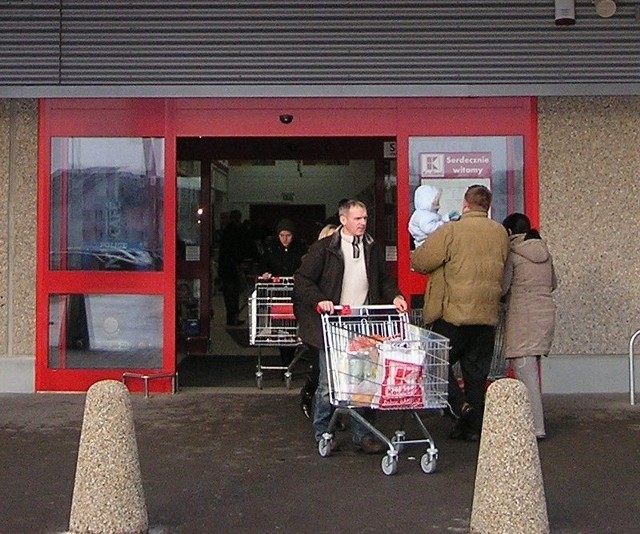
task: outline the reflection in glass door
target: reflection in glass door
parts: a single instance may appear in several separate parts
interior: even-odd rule
[[[145,278],[163,270],[164,260],[163,226],[164,142],[161,138],[55,138],[51,139],[51,162],[49,206],[49,263],[45,282],[48,289],[48,347],[47,368],[55,369],[158,369],[163,367],[163,297],[157,286]]]
[[[211,238],[211,197],[210,190],[211,176],[208,163],[204,165],[198,160],[178,160],[177,165],[177,260],[176,264],[177,272],[176,292],[177,344],[178,353],[207,352],[209,343],[210,324],[211,264],[210,260]]]

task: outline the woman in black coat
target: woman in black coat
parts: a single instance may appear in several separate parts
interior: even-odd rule
[[[306,252],[306,246],[295,238],[295,226],[291,220],[283,219],[276,226],[276,237],[267,248],[262,259],[260,272],[263,272],[259,279],[268,280],[274,277],[291,277],[301,264],[302,257]],[[283,346],[279,348],[283,367],[288,368],[294,358],[295,352],[295,347],[291,346]]]
[[[300,265],[302,256],[306,253],[306,246],[295,237],[295,226],[291,220],[284,219],[277,223],[275,238],[267,247],[261,262],[262,279],[269,279],[275,276],[286,277],[291,277]]]

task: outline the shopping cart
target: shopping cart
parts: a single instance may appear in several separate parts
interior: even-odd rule
[[[434,441],[416,410],[448,408],[447,389],[449,343],[447,338],[409,323],[407,313],[397,313],[394,308],[387,306],[366,306],[357,308],[338,307],[335,315],[323,314],[322,318],[330,402],[335,408],[327,430],[318,443],[319,454],[324,457],[331,455],[334,428],[340,413],[346,413],[361,424],[389,447],[387,453],[381,460],[383,474],[392,475],[397,472],[399,454],[406,446],[424,444],[428,446],[420,461],[423,473],[431,473],[435,470],[438,454]],[[404,430],[397,430],[390,439],[354,409],[361,407],[383,410],[401,410],[411,415],[423,436],[418,439],[408,439]]]
[[[268,366],[262,365],[262,347],[274,347],[297,346],[301,345],[297,332],[297,322],[293,310],[292,296],[293,290],[293,277],[274,277],[268,280],[259,280],[248,300],[249,310],[249,345],[258,347],[258,360],[256,368],[256,380],[258,388],[262,389],[263,385],[264,370],[275,370],[284,371],[285,384],[287,388],[291,387],[292,374],[291,370],[298,360],[303,351],[297,351],[293,361],[287,366]]]
[[[504,341],[505,315],[505,308],[504,304],[500,304],[499,310],[498,321],[495,331],[494,345],[490,370],[487,379],[488,382],[492,382],[501,378],[508,376],[508,371],[503,351]],[[410,323],[423,327],[423,312],[422,308],[415,308],[410,311]],[[462,377],[462,373],[457,362],[453,367],[454,374],[463,388]]]

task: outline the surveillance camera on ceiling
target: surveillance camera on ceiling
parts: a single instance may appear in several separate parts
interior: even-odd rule
[[[560,26],[573,25],[576,23],[575,14],[575,0],[555,0],[555,24]]]

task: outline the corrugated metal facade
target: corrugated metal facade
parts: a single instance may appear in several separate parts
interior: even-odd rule
[[[610,20],[597,17],[591,0],[576,1],[576,26],[559,27],[554,24],[554,0],[515,1],[508,5],[502,1],[414,1],[364,0],[359,2],[259,0],[248,1],[150,0],[97,2],[93,0],[7,1],[0,4],[0,97],[19,87],[38,96],[57,96],[62,89],[93,97],[97,87],[117,86],[137,95],[238,94],[238,88],[271,87],[265,94],[291,96],[291,87],[304,96],[319,87],[341,88],[340,96],[366,93],[397,96],[428,92],[442,95],[469,92],[505,94],[548,94],[552,87],[576,87],[575,92],[611,94],[636,92],[640,78],[640,29],[635,2],[618,0],[618,11]]]

